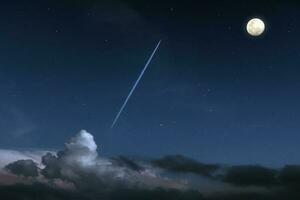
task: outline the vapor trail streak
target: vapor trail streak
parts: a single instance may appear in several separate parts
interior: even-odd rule
[[[161,39],[156,46],[154,50],[151,55],[142,71],[139,76],[137,80],[133,86],[125,101],[122,106],[115,118],[111,126],[111,128],[113,128],[118,120],[118,119],[122,113],[125,107],[137,86],[145,72],[151,62],[151,61],[159,47],[161,42]]]

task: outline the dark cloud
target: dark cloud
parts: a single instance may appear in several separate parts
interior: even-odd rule
[[[103,193],[100,189],[98,192],[92,191],[76,191],[64,190],[47,186],[48,185],[40,184],[27,185],[21,184],[17,184],[10,186],[0,186],[0,191],[1,199],[18,200],[33,200],[37,199],[62,200],[66,200],[70,199],[75,200],[132,200],[171,200],[200,200],[204,199],[200,193],[196,191],[186,191],[172,190],[156,189],[152,190],[132,189],[121,189]]]
[[[276,174],[277,176],[277,171],[263,167],[259,166],[254,166],[248,165],[250,166],[234,166],[229,169],[225,175],[223,179],[223,181],[236,185],[241,186],[267,186],[267,187],[276,185],[277,183]]]
[[[7,186],[0,186],[0,191],[1,199],[18,200],[35,200],[39,199],[52,200],[66,200],[70,199],[75,200],[146,200],[242,200],[280,200],[284,199],[293,200],[299,200],[300,195],[296,192],[291,192],[287,190],[278,190],[271,193],[259,193],[255,192],[241,193],[219,193],[209,196],[205,196],[194,190],[187,190],[183,191],[179,190],[169,190],[161,188],[151,189],[153,190],[145,189],[139,189],[135,188],[131,189],[116,189],[109,191],[103,191],[100,187],[98,191],[88,190],[66,190],[49,186],[49,185],[35,183],[30,185],[18,184]]]
[[[276,193],[276,195],[272,193],[261,193],[251,192],[249,193],[231,193],[219,194],[213,197],[209,198],[211,200],[281,200],[286,198],[282,198],[281,193],[279,196],[279,193]],[[296,198],[292,198],[288,200],[296,200]]]
[[[143,167],[133,160],[128,158],[124,156],[118,156],[120,157],[113,158],[112,161],[116,163],[115,164],[122,167],[126,167],[132,170],[137,171],[143,171],[144,169]]]
[[[286,166],[280,171],[279,178],[280,183],[287,186],[294,187],[300,187],[300,166],[298,165],[290,165]]]
[[[5,166],[5,169],[12,173],[16,175],[24,176],[25,177],[37,177],[38,175],[38,168],[36,163],[35,163],[31,160],[18,160]]]
[[[69,199],[76,200],[87,200],[92,199],[84,196],[86,195],[81,194],[78,192],[66,190],[58,188],[51,187],[47,185],[43,184],[35,184],[37,183],[29,185],[22,184],[18,184],[6,186],[0,186],[0,193],[1,199],[18,200],[36,200],[40,199],[51,200],[65,200]]]
[[[205,199],[202,194],[196,191],[192,190],[187,191],[171,190],[167,190],[159,188],[158,189],[152,190],[121,190],[111,193],[110,198],[112,200],[139,200],[143,199],[152,200],[159,200],[157,199],[164,200],[203,200]]]
[[[42,164],[45,165],[45,168],[41,170],[41,174],[47,178],[52,179],[56,178],[60,178],[61,177],[60,168],[58,160],[58,158],[54,155],[50,153],[48,153],[42,157]]]
[[[154,160],[152,161],[153,165],[172,171],[176,172],[185,173],[193,173],[201,175],[210,177],[215,171],[219,169],[220,166],[216,165],[212,165],[204,164],[198,162],[192,159],[185,157],[181,155],[177,155],[173,156],[166,156],[160,159]]]

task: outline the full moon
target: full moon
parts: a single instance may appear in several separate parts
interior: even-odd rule
[[[263,33],[265,29],[265,25],[263,21],[261,19],[257,18],[254,18],[250,20],[247,24],[247,32],[252,36],[259,36]]]

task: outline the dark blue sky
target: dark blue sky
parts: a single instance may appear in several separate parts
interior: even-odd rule
[[[85,129],[94,135],[102,153],[106,155],[126,154],[144,156],[156,156],[179,153],[207,162],[232,163],[257,163],[277,166],[290,163],[299,164],[300,96],[299,92],[300,82],[299,76],[300,48],[299,34],[300,4],[287,1],[246,1],[238,3],[234,1],[183,1],[102,1],[90,0],[66,1],[36,1],[10,1],[0,3],[0,144],[0,148],[61,148],[65,141],[81,129]],[[161,47],[114,129],[110,130],[111,123],[155,45],[162,38]],[[267,29],[262,37],[252,38],[245,33],[245,25],[248,19],[258,16],[265,20]]]

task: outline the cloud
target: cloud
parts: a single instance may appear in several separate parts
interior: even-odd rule
[[[78,134],[65,144],[65,149],[59,152],[55,155],[49,153],[42,157],[42,164],[46,166],[41,170],[41,174],[48,179],[59,179],[68,181],[73,183],[77,188],[84,189],[86,188],[98,190],[99,186],[103,189],[120,188],[134,188],[132,187],[149,188],[161,187],[168,188],[174,188],[179,189],[185,186],[181,184],[167,179],[168,178],[161,177],[157,174],[154,168],[150,167],[143,167],[128,158],[122,157],[111,159],[102,158],[98,156],[97,146],[92,135],[84,130],[81,130]]]
[[[18,183],[24,183],[23,177],[18,176],[11,173],[7,172],[3,170],[0,170],[0,186],[5,185],[12,185]]]
[[[154,160],[152,162],[155,166],[172,171],[182,173],[193,173],[209,177],[213,175],[213,173],[217,171],[220,167],[221,166],[215,165],[209,165],[200,163],[192,159],[180,155],[177,155],[173,156],[166,156],[160,159]]]
[[[281,170],[279,176],[279,180],[281,184],[286,185],[292,187],[299,187],[300,185],[300,166],[298,165],[287,165]]]
[[[276,170],[270,169],[264,167],[258,166],[252,165],[254,166],[248,165],[250,166],[234,166],[229,169],[225,175],[223,181],[239,186],[263,186],[267,187],[276,185],[277,181],[276,177],[277,173]]]
[[[5,169],[12,173],[16,175],[20,175],[26,177],[37,177],[38,175],[38,168],[36,163],[35,163],[31,160],[18,160],[5,166]]]
[[[42,157],[42,164],[46,167],[41,170],[41,174],[47,178],[50,179],[60,178],[61,176],[60,170],[60,166],[58,160],[58,158],[52,154],[50,153],[48,153]]]
[[[70,200],[68,199],[77,200],[135,200],[135,199],[140,200],[146,199],[151,200],[204,200],[203,196],[199,192],[195,191],[186,191],[172,190],[156,189],[152,190],[138,189],[118,189],[113,191],[109,191],[105,193],[101,192],[101,189],[99,192],[95,191],[79,191],[65,190],[57,188],[54,188],[44,184],[35,184],[31,185],[17,184],[18,185],[6,186],[0,186],[0,190],[1,198],[5,199],[16,200],[30,200],[37,199],[62,200]]]
[[[275,170],[259,166],[228,166],[204,164],[181,155],[169,156],[153,160],[143,160],[133,159],[123,156],[108,158],[101,157],[98,151],[98,147],[92,135],[83,129],[67,142],[63,150],[56,152],[38,151],[21,153],[16,151],[0,150],[0,159],[2,163],[12,162],[5,167],[6,171],[0,171],[0,196],[9,199],[33,199],[38,195],[40,199],[105,199],[110,200],[125,199],[155,199],[210,200],[259,199],[270,200],[290,197],[287,199],[299,199],[300,194],[297,189],[300,179],[300,166],[287,166],[281,170]]]
[[[40,199],[59,200],[66,200],[70,199],[79,200],[91,200],[91,198],[87,197],[85,195],[78,192],[52,187],[48,185],[39,183],[35,183],[33,184],[18,184],[12,185],[0,186],[0,191],[1,199],[20,200],[25,200],[23,199],[30,200]]]
[[[120,157],[113,158],[112,161],[113,162],[118,166],[128,168],[134,171],[138,171],[140,172],[145,170],[146,169],[139,164],[133,160],[128,158],[124,156],[118,156]]]
[[[47,153],[48,151],[37,150],[31,151],[26,150],[26,151],[7,150],[0,149],[0,171],[8,164],[15,161],[19,160],[23,160],[30,159],[34,161],[36,163],[41,167],[41,157]]]
[[[83,167],[87,167],[90,166],[95,165],[97,161],[96,160],[98,156],[97,150],[97,146],[92,135],[84,130],[82,130],[73,138],[71,138],[70,142],[65,144],[65,150],[61,153],[60,158],[63,163],[70,165],[79,165]]]

